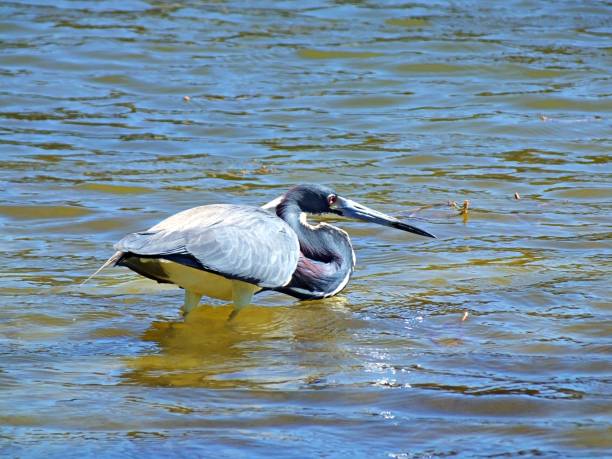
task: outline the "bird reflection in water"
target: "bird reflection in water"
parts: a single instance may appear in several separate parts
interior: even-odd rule
[[[227,322],[228,307],[203,306],[193,311],[183,320],[154,322],[144,333],[142,339],[156,344],[159,352],[127,358],[128,370],[122,376],[126,382],[140,385],[170,387],[240,388],[259,389],[290,385],[299,386],[310,383],[324,381],[327,374],[334,373],[344,366],[354,364],[353,360],[343,349],[342,342],[349,339],[352,330],[363,326],[362,322],[348,313],[348,299],[340,297],[325,300],[302,302],[291,307],[270,307],[254,306],[242,317],[241,321]]]

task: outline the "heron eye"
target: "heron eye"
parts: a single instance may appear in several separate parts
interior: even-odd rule
[[[337,196],[332,194],[333,195],[329,195],[327,199],[328,199],[328,202],[329,206],[330,206],[336,203],[337,199]]]

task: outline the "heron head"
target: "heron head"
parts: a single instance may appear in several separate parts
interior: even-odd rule
[[[309,184],[296,186],[289,190],[284,196],[284,201],[292,201],[296,203],[302,212],[313,214],[332,213],[334,212],[331,207],[337,195],[333,189],[322,185]]]
[[[321,185],[301,185],[293,188],[286,193],[281,199],[285,202],[292,201],[297,204],[302,212],[314,214],[331,213],[354,219],[365,221],[402,230],[423,236],[435,238],[433,234],[378,211],[367,207],[347,198],[340,196],[331,188]]]

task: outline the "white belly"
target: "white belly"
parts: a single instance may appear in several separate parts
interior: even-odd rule
[[[140,258],[139,262],[146,266],[147,263],[159,263],[159,265],[166,275],[167,280],[181,287],[186,290],[202,295],[227,301],[233,301],[234,281],[219,275],[200,270],[167,260],[161,259],[154,259]],[[253,293],[262,289],[253,285]]]

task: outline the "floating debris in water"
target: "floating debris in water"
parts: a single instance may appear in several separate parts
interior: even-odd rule
[[[457,214],[463,216],[463,222],[467,223],[469,214],[470,202],[469,200],[464,200],[462,205],[459,205],[456,201],[448,200],[449,201],[433,204],[428,204],[407,212],[402,212],[398,215],[410,218],[417,218],[426,221],[431,221],[431,216],[438,218],[444,217],[445,218],[451,218],[457,215],[453,212],[449,212],[444,208],[459,211]],[[421,217],[417,215],[425,211],[429,211],[427,217]],[[443,210],[436,210],[441,209]]]
[[[514,197],[516,200],[520,200],[521,198],[521,197],[518,192],[516,192],[514,193]]]
[[[542,114],[537,116],[540,121],[548,122],[565,123],[581,123],[586,122],[599,121],[603,120],[603,117],[599,115],[588,116],[579,118],[552,118]]]
[[[468,219],[468,210],[470,203],[470,201],[465,199],[462,207],[460,211],[460,214],[463,218],[463,222],[464,224],[467,223]]]
[[[264,164],[262,164],[262,165],[253,171],[256,174],[269,174],[274,172],[276,171],[272,168],[271,168]]]
[[[437,206],[440,206],[440,204],[429,204],[431,205],[426,205],[419,207],[408,213],[407,217],[410,218],[415,218],[417,213],[424,210],[429,209],[431,209]],[[400,213],[400,215],[404,215],[404,213]]]
[[[461,214],[466,213],[467,213],[468,210],[470,205],[470,201],[468,200],[464,200],[463,205],[459,206],[456,201],[450,201],[449,200],[448,205],[460,211]]]
[[[448,204],[451,207],[459,211],[459,216],[460,214],[463,218],[463,222],[467,224],[468,216],[468,210],[470,205],[470,201],[468,200],[464,200],[463,205],[459,206],[456,201],[449,201]]]
[[[393,379],[390,379],[384,378],[379,380],[378,380],[371,383],[372,385],[377,386],[394,388],[398,388],[403,386],[402,384]]]

